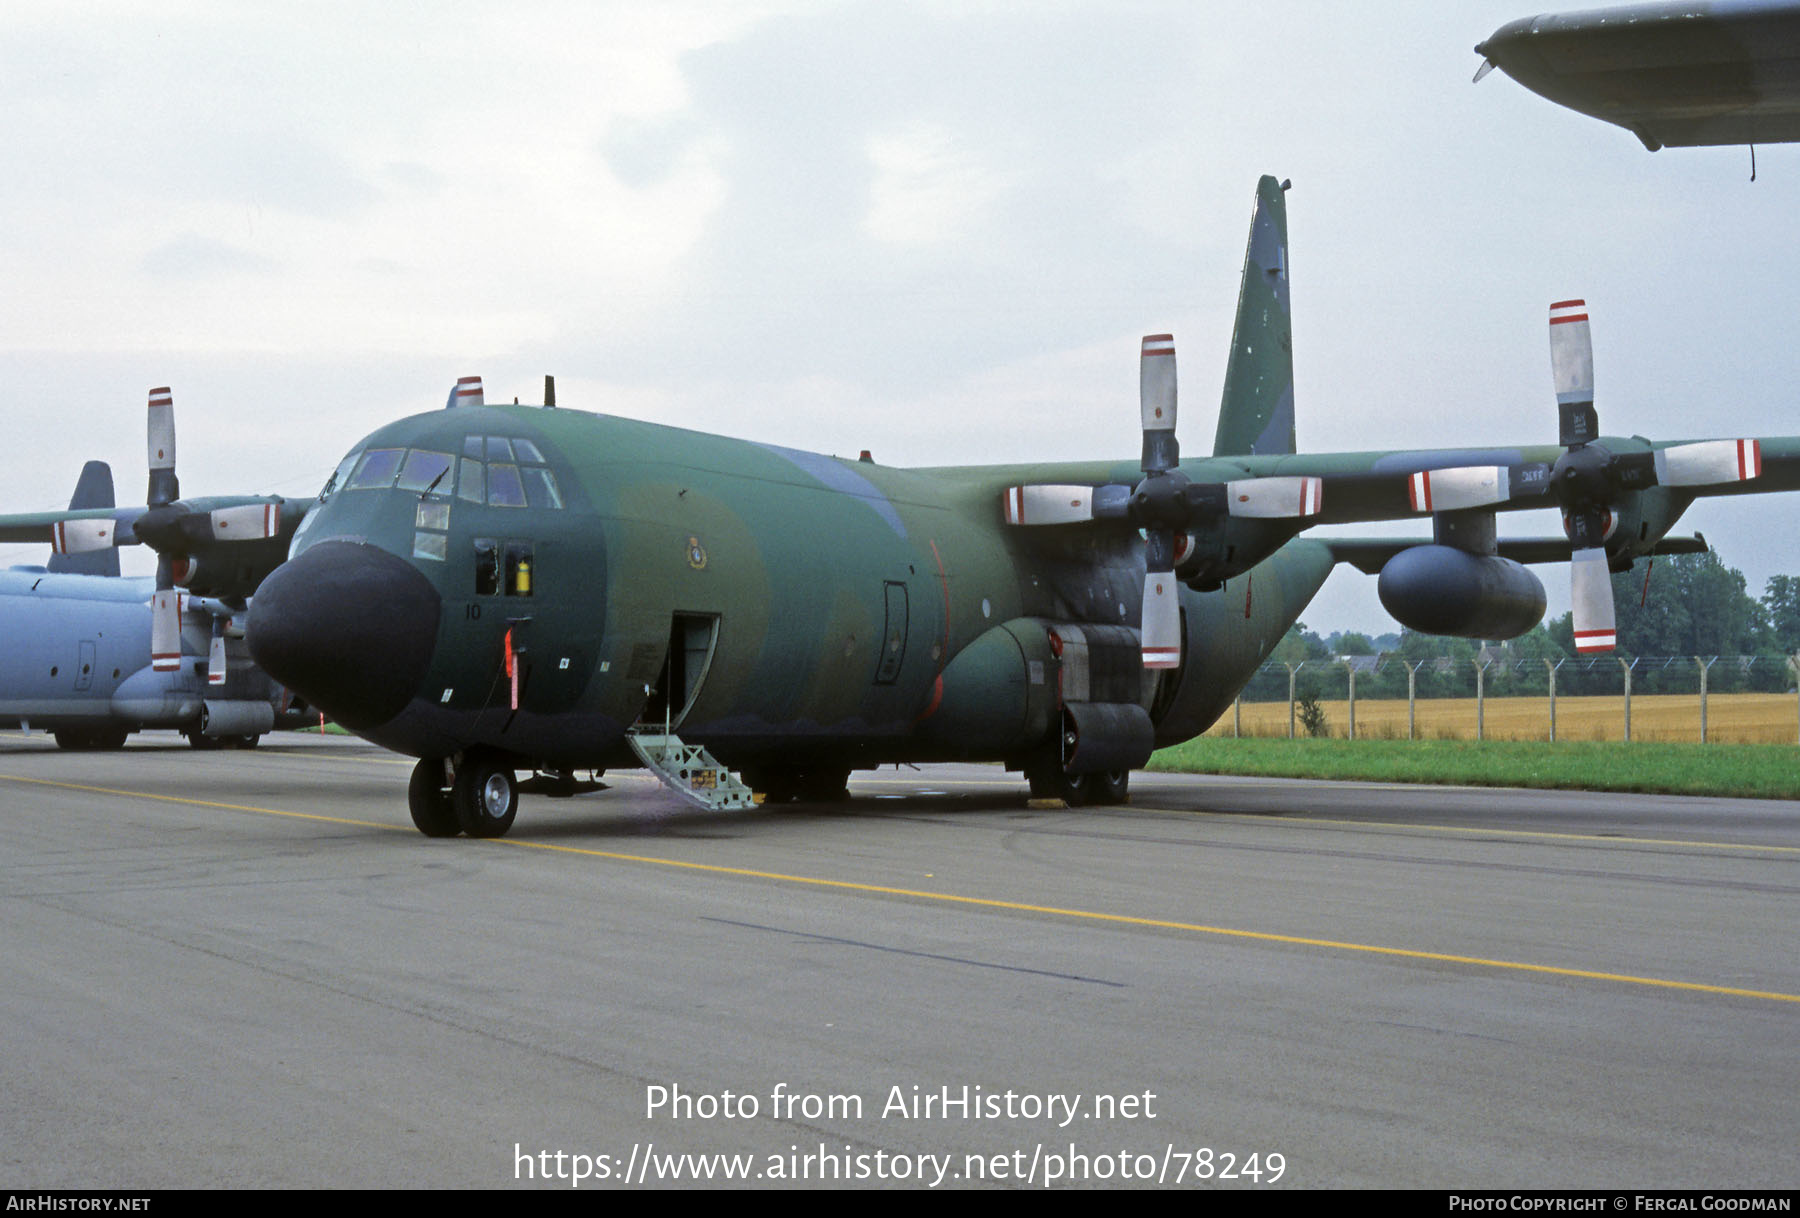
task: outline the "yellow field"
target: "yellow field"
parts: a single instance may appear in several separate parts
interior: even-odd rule
[[[1717,742],[1794,744],[1800,736],[1800,707],[1794,694],[1714,694],[1708,697],[1708,740]],[[1700,737],[1699,697],[1695,695],[1634,695],[1630,703],[1633,741],[1698,741]],[[1623,736],[1623,701],[1616,696],[1559,696],[1556,705],[1556,739],[1574,741],[1622,740]],[[1482,720],[1485,739],[1543,740],[1548,738],[1548,698],[1540,697],[1487,698]],[[1472,697],[1452,699],[1419,699],[1416,704],[1416,736],[1420,739],[1475,739],[1477,726],[1476,700]],[[1355,732],[1359,738],[1407,739],[1407,701],[1357,699]],[[1287,702],[1241,704],[1243,736],[1286,736],[1288,729]],[[1347,736],[1347,702],[1321,700],[1331,737]],[[1232,736],[1234,717],[1229,709],[1207,736]]]

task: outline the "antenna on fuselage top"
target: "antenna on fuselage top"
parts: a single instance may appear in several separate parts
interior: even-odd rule
[[[556,405],[555,384],[553,375],[546,374],[544,380],[545,384],[544,388],[543,405],[547,408],[554,408]]]

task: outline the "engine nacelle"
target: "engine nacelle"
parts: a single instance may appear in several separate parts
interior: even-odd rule
[[[1511,639],[1529,631],[1542,620],[1546,605],[1544,586],[1525,566],[1506,558],[1476,555],[1444,545],[1422,545],[1402,550],[1385,564],[1378,579],[1378,594],[1385,609],[1401,624],[1423,633],[1489,640]]]

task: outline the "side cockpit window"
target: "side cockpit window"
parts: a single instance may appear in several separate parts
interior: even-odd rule
[[[317,502],[321,504],[327,501],[336,490],[343,486],[351,470],[360,456],[360,453],[352,453],[343,460],[328,479],[317,498]]]
[[[500,553],[498,545],[494,540],[478,538],[474,541],[475,559],[475,594],[484,596],[497,594],[500,586]]]
[[[534,546],[530,541],[499,541],[487,538],[479,538],[474,541],[475,563],[475,594],[479,596],[505,595],[511,597],[528,597],[533,595]]]

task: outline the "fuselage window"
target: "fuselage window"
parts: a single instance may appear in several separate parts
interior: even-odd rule
[[[533,549],[529,542],[507,542],[505,548],[506,594],[510,596],[528,597],[532,595]]]
[[[400,448],[370,450],[365,454],[348,483],[348,489],[368,489],[385,488],[391,485],[400,466],[405,450]]]
[[[460,461],[459,480],[457,488],[457,497],[463,500],[479,504],[485,502],[485,490],[484,467],[480,461],[465,457]]]
[[[519,469],[516,465],[496,463],[489,466],[487,504],[494,506],[522,507],[527,506],[524,488],[520,478]]]
[[[477,538],[474,542],[475,556],[475,595],[496,595],[500,590],[500,553],[498,545],[494,540]]]
[[[521,470],[531,507],[537,508],[560,509],[564,505],[553,472],[540,466],[524,466]]]
[[[449,527],[450,503],[433,498],[428,500],[421,500],[417,505],[415,524],[419,529],[430,529],[447,531]]]
[[[413,449],[408,455],[401,469],[397,485],[399,489],[422,492],[428,489],[449,489],[443,487],[443,481],[450,469],[452,461],[450,454]]]

